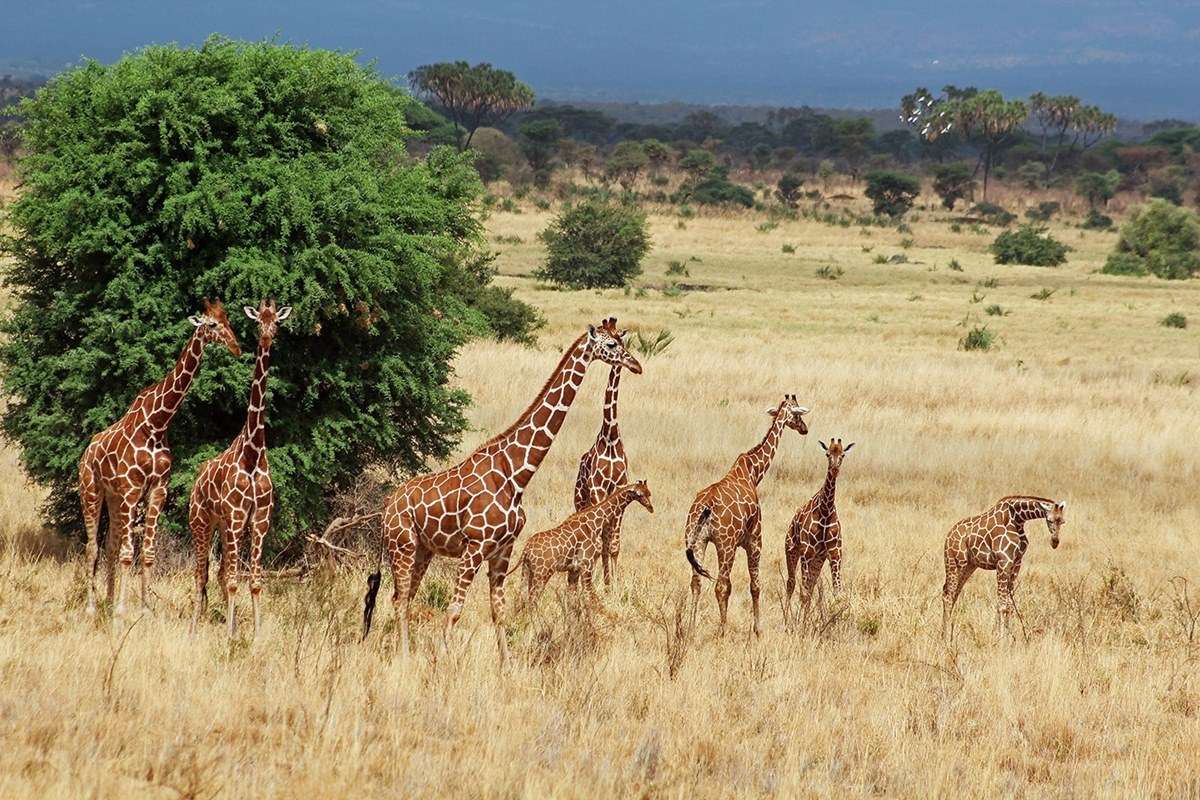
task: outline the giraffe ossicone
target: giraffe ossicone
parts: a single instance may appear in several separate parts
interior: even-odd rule
[[[86,537],[87,587],[87,614],[96,613],[95,578],[100,559],[99,536],[102,511],[108,514],[108,577],[107,594],[110,604],[116,595],[114,620],[123,616],[125,593],[134,556],[133,524],[142,499],[146,501],[141,549],[142,563],[141,599],[144,608],[148,606],[149,581],[156,555],[157,522],[166,501],[167,486],[172,460],[166,433],[198,370],[205,347],[214,343],[222,343],[235,358],[242,353],[221,301],[204,300],[201,313],[188,318],[194,330],[170,373],[163,380],[139,392],[126,413],[106,429],[93,437],[80,459],[79,490]],[[116,559],[121,563],[121,573],[117,584]]]
[[[525,489],[548,452],[576,396],[590,363],[599,360],[640,374],[643,369],[609,325],[590,326],[567,349],[534,400],[508,429],[485,442],[458,464],[438,472],[414,477],[400,485],[388,498],[383,509],[381,552],[387,551],[394,583],[393,604],[398,619],[401,651],[409,651],[409,605],[430,562],[435,555],[459,558],[459,573],[454,595],[447,612],[444,632],[445,642],[462,612],[466,592],[483,563],[488,563],[492,618],[501,660],[507,658],[507,639],[503,629],[504,583],[513,546],[526,521],[522,503]],[[368,579],[368,591],[364,601],[364,638],[369,631],[379,581],[378,572]]]

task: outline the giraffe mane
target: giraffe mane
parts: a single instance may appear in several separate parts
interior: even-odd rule
[[[508,428],[492,437],[478,447],[475,452],[478,452],[492,446],[511,435],[520,425],[544,400],[544,396],[553,380],[558,376],[569,359],[575,351],[580,342],[587,336],[586,332],[578,337],[564,352],[557,365],[536,394],[534,400],[522,411]]]
[[[1014,500],[1028,500],[1053,504],[1057,502],[1051,499],[1039,496],[1029,495],[1009,495],[1001,498],[998,502],[1002,502]]]

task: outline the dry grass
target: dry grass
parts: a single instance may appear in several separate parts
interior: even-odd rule
[[[348,569],[270,585],[261,640],[229,647],[216,620],[193,639],[187,635],[190,578],[184,566],[158,578],[156,610],[119,637],[83,618],[80,556],[36,530],[34,493],[22,488],[11,452],[4,455],[0,501],[0,797],[394,796],[409,797],[781,796],[1200,796],[1200,633],[1200,520],[1196,333],[1160,327],[1165,312],[1197,306],[1200,286],[1093,275],[1115,236],[1055,228],[1076,251],[1059,270],[993,266],[984,250],[992,237],[952,232],[927,211],[910,234],[790,222],[759,234],[753,214],[652,219],[655,244],[638,292],[552,292],[524,278],[540,258],[535,236],[548,217],[529,212],[494,216],[492,234],[521,237],[525,244],[501,247],[503,277],[550,319],[539,351],[479,342],[460,355],[457,374],[477,403],[464,449],[512,422],[581,325],[610,313],[648,333],[669,328],[676,341],[622,383],[622,424],[635,476],[650,480],[658,512],[628,512],[621,587],[604,598],[616,621],[576,622],[561,588],[544,596],[540,611],[511,621],[514,664],[498,672],[482,577],[475,586],[451,653],[439,655],[440,613],[425,603],[416,614],[416,654],[406,662],[391,652],[391,608],[366,645],[357,642],[363,574]],[[681,550],[682,524],[690,498],[763,434],[766,409],[787,390],[813,406],[808,439],[789,433],[763,487],[765,636],[752,642],[744,566],[735,567],[730,635],[717,641],[711,585],[706,583],[696,632],[682,623],[689,571]],[[1025,632],[1007,646],[993,640],[994,581],[978,572],[959,603],[959,638],[951,648],[939,639],[942,535],[953,521],[1016,491],[1069,500],[1062,547],[1052,552],[1041,523],[1034,523],[1018,594]],[[783,530],[794,509],[817,489],[825,466],[815,440],[833,435],[857,441],[839,480],[848,591],[803,632],[784,633],[780,608]],[[604,369],[596,366],[527,499],[530,532],[552,525],[569,511],[576,464],[599,424]],[[955,351],[967,316],[999,332],[1002,344],[986,354]],[[421,597],[438,605],[452,575],[448,563],[433,569]],[[875,253],[896,254],[910,235],[909,264],[872,264]],[[690,279],[665,275],[668,262],[690,258]],[[813,275],[825,263],[846,270],[837,282]],[[661,292],[678,279],[713,291]],[[994,301],[1013,313],[985,319],[982,309]],[[1042,286],[1058,290],[1048,302],[1029,299]]]

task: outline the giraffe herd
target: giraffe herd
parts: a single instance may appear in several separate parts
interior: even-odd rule
[[[625,346],[625,336],[611,316],[586,330],[570,345],[533,401],[508,429],[486,441],[455,466],[404,481],[386,499],[382,512],[380,563],[387,553],[401,653],[409,653],[409,607],[434,556],[458,559],[458,577],[444,623],[444,646],[459,618],[475,575],[486,562],[493,624],[501,662],[507,658],[504,579],[521,567],[527,578],[527,607],[533,607],[555,572],[567,572],[569,586],[587,594],[585,605],[603,612],[592,578],[598,560],[608,587],[616,581],[623,513],[635,501],[654,513],[647,481],[632,481],[616,412],[622,370],[641,375],[642,366]],[[205,301],[201,314],[189,318],[195,330],[168,376],[139,393],[126,414],[92,439],[80,461],[80,494],[86,537],[88,614],[96,613],[95,575],[100,562],[100,512],[107,511],[108,598],[116,621],[124,614],[126,587],[134,559],[134,526],[144,501],[141,599],[146,607],[155,551],[156,524],[165,503],[171,460],[166,430],[185,397],[208,344],[221,343],[237,358],[242,352],[222,303]],[[279,327],[292,310],[265,300],[243,312],[258,325],[258,346],[245,424],[228,448],[202,465],[189,498],[189,521],[196,564],[192,632],[206,613],[210,553],[214,531],[220,546],[219,584],[227,600],[226,625],[230,639],[236,635],[235,599],[239,580],[239,553],[247,549],[254,636],[260,628],[261,558],[274,501],[265,436],[269,355]],[[725,633],[736,551],[745,550],[755,636],[760,636],[762,513],[758,491],[788,428],[806,437],[808,408],[789,393],[766,413],[771,420],[762,441],[738,457],[724,477],[698,492],[685,519],[684,548],[691,570],[691,620],[694,627],[703,577],[714,581],[720,635]],[[1016,581],[1027,544],[1024,523],[1044,518],[1057,548],[1066,503],[1036,496],[1008,496],[986,512],[958,521],[946,535],[942,635],[953,636],[952,610],[964,584],[975,569],[995,570],[998,588],[997,626],[1002,635],[1008,630]],[[558,525],[533,535],[511,569],[514,546],[525,525],[524,494],[562,426],[593,361],[610,365],[602,422],[595,444],[581,457],[574,493],[575,512]],[[827,476],[815,496],[796,511],[785,537],[785,626],[791,626],[793,593],[799,583],[801,610],[806,613],[825,561],[829,562],[834,593],[841,593],[843,542],[834,493],[843,459],[854,446],[835,438],[821,445],[827,457]],[[364,639],[369,632],[382,573],[370,575],[364,605]],[[717,553],[716,578],[702,565],[709,543]]]

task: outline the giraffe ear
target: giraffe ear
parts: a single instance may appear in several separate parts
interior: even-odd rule
[[[248,306],[243,306],[243,310],[247,317],[253,321],[257,322],[259,318],[258,311],[254,307],[246,305]]]
[[[1051,512],[1056,504],[1048,502],[1040,503],[1042,509],[1047,512]]]
[[[590,323],[587,327],[587,332],[590,338],[594,338],[596,333],[596,327]]]
[[[828,452],[828,450],[827,445],[823,442],[818,440],[818,444],[819,444],[823,451]]]
[[[855,442],[851,442],[850,444],[845,447],[843,452],[847,452],[855,446]]]
[[[773,417],[777,414],[778,410],[777,408],[769,408],[765,411],[767,415]]]
[[[1058,501],[1056,504],[1057,508],[1061,511],[1065,510],[1067,504],[1066,501]]]
[[[198,315],[193,315],[188,317],[188,321],[195,327],[200,327],[203,323],[203,319]]]
[[[287,306],[279,308],[277,316],[277,321],[281,322],[285,320],[289,317],[293,307]]]

